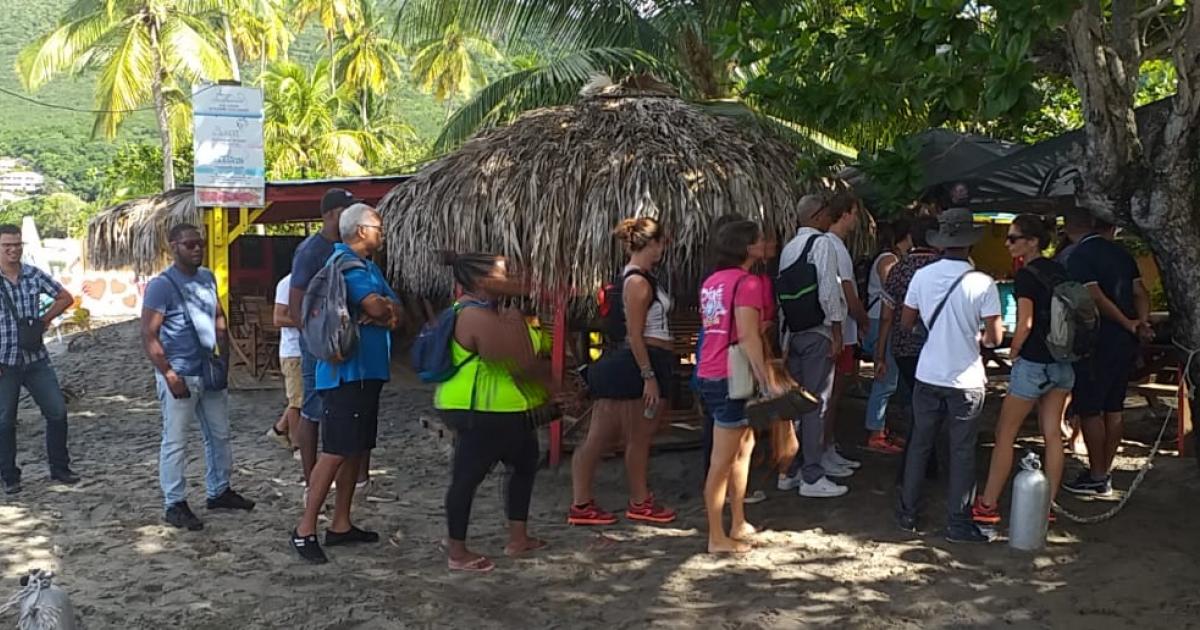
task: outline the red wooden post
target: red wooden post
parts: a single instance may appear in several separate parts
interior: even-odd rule
[[[564,381],[566,365],[566,351],[568,340],[568,333],[566,319],[566,299],[561,291],[559,296],[555,298],[553,320],[553,343],[551,355],[552,369],[552,377],[556,388],[560,388]],[[562,448],[562,418],[553,420],[549,425],[549,463],[551,467],[558,467],[561,458]]]

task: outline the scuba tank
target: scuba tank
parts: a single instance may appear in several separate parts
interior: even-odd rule
[[[1028,452],[1020,461],[1020,471],[1013,480],[1009,540],[1009,547],[1024,551],[1032,551],[1040,549],[1044,546],[1046,537],[1050,504],[1048,482],[1042,471],[1042,465],[1036,453]]]

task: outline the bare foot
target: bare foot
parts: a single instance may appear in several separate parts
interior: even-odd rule
[[[743,554],[752,550],[752,546],[747,543],[729,538],[724,538],[719,540],[715,540],[710,538],[708,546],[709,553],[718,554]]]
[[[548,542],[532,537],[527,537],[522,540],[510,541],[505,547],[504,554],[509,557],[518,557],[530,552],[546,547]]]
[[[746,541],[751,539],[759,532],[755,527],[748,523],[742,523],[741,526],[731,530],[730,535],[731,540]]]

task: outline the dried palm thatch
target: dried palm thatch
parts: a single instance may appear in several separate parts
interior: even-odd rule
[[[96,269],[111,269],[132,268],[137,274],[148,275],[159,272],[169,264],[168,232],[172,226],[184,223],[201,226],[201,213],[195,206],[192,188],[178,188],[161,194],[126,201],[106,209],[89,221],[86,245],[86,256],[89,267]]]
[[[651,215],[663,223],[673,242],[665,262],[677,296],[694,293],[704,266],[711,222],[722,214],[737,213],[761,222],[767,230],[791,234],[798,225],[797,202],[804,191],[796,179],[797,151],[761,127],[728,117],[717,116],[644,83],[632,85],[591,85],[576,105],[533,110],[508,126],[484,132],[453,153],[430,164],[384,197],[379,206],[388,230],[388,273],[403,289],[436,298],[448,295],[450,276],[438,266],[435,249],[501,253],[529,272],[539,293],[564,288],[584,297],[612,278],[622,262],[622,252],[610,233],[621,218]]]

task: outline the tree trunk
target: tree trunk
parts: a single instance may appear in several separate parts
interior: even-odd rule
[[[241,82],[240,66],[236,50],[233,39],[232,31],[228,15],[223,13],[221,16],[227,53],[231,71],[231,78],[235,81],[239,83]]]
[[[368,90],[364,89],[361,94],[360,114],[361,116],[361,129],[366,130],[369,124],[368,109],[368,99],[369,95]]]
[[[163,89],[163,83],[165,76],[165,70],[162,58],[162,52],[159,42],[159,26],[156,22],[150,26],[150,32],[153,49],[154,67],[154,75],[152,81],[152,92],[162,151],[163,165],[163,189],[165,193],[175,188],[175,178],[173,160],[173,140],[171,136],[167,106]]]
[[[337,91],[335,52],[335,43],[334,36],[332,32],[327,31],[327,42],[329,53],[329,73],[331,96],[336,95]]]

